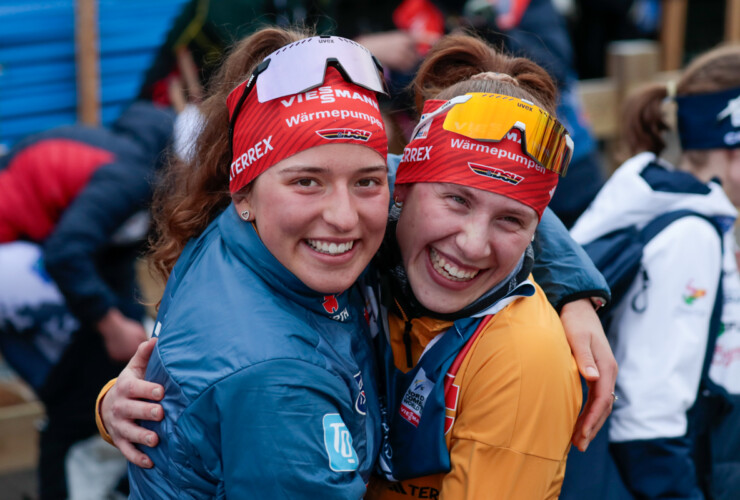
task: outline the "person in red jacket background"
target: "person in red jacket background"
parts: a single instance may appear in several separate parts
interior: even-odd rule
[[[99,387],[119,370],[147,336],[142,321],[145,313],[138,299],[134,266],[149,227],[148,209],[154,177],[162,162],[173,128],[174,112],[143,101],[132,104],[109,129],[78,125],[56,128],[27,138],[0,159],[0,350],[8,363],[32,386],[44,404],[48,420],[41,433],[39,473],[41,499],[67,498],[64,459],[73,444],[97,433],[94,420],[89,414]]]

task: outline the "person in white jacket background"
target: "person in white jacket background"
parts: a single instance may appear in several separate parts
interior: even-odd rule
[[[740,490],[740,378],[740,285],[733,228],[740,202],[740,45],[720,47],[697,58],[674,84],[649,86],[627,101],[623,123],[625,139],[635,156],[620,166],[570,232],[576,241],[585,244],[618,229],[633,226],[640,229],[659,215],[685,209],[701,215],[676,219],[646,244],[641,261],[642,269],[614,311],[608,334],[619,368],[616,391],[617,397],[609,426],[610,450],[625,485],[637,498],[735,498]],[[675,166],[660,157],[665,148],[668,102],[674,103],[682,152]],[[720,319],[718,329],[711,326],[716,300]],[[708,347],[710,364],[708,370],[703,369]]]

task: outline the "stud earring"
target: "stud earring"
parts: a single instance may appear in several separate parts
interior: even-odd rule
[[[243,220],[245,221],[249,221],[250,213],[248,210],[243,210],[240,215]]]

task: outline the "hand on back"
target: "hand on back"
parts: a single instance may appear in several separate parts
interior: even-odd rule
[[[152,352],[156,344],[156,338],[140,344],[136,352],[118,378],[115,384],[104,397],[100,404],[100,412],[102,420],[115,445],[130,462],[145,468],[152,468],[153,462],[133,445],[140,444],[152,447],[158,444],[157,434],[138,425],[135,420],[144,420],[161,421],[164,415],[161,405],[142,401],[144,399],[159,401],[163,398],[164,390],[162,386],[144,380],[147,365]]]

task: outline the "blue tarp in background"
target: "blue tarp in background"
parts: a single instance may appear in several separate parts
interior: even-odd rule
[[[30,0],[0,0],[0,154],[14,143],[26,135],[57,126],[76,122],[76,97],[74,23],[75,0],[38,1]],[[160,46],[164,41],[172,23],[187,0],[98,0],[100,56],[100,98],[102,123],[110,124],[127,104],[138,95],[141,84]]]

